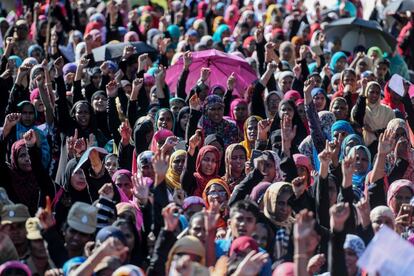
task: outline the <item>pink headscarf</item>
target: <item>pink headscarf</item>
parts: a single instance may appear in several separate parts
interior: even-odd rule
[[[158,141],[167,139],[168,137],[173,136],[174,136],[174,133],[172,131],[165,129],[161,129],[154,133],[154,135],[151,144],[150,149],[153,153],[157,152],[158,148],[158,144],[157,146]]]
[[[387,205],[391,208],[392,208],[390,204],[392,202],[391,201],[399,191],[400,189],[405,187],[409,188],[412,192],[414,195],[414,183],[409,180],[404,179],[400,179],[395,181],[389,186],[389,188],[387,194]],[[399,210],[393,210],[394,214],[398,214]]]
[[[284,98],[286,100],[293,100],[295,102],[298,100],[302,98],[299,92],[295,90],[290,90],[285,93]]]
[[[0,266],[0,275],[3,275],[3,273],[10,269],[18,269],[23,271],[29,276],[33,275],[32,274],[28,266],[18,261],[8,261]]]
[[[242,122],[237,121],[234,114],[234,111],[237,105],[241,104],[245,104],[247,108],[248,107],[248,103],[243,99],[237,98],[232,101],[230,107],[230,114],[229,114],[232,120],[233,119],[235,121],[239,129],[239,133],[244,133],[244,121]]]
[[[33,101],[39,97],[40,95],[40,93],[39,88],[36,88],[32,90],[30,94],[30,102],[33,103]]]
[[[240,16],[239,9],[236,5],[233,4],[228,6],[225,12],[224,19],[226,23],[230,28],[233,31],[238,21]],[[233,16],[231,16],[231,13],[233,13]]]
[[[137,33],[134,31],[130,31],[126,33],[124,37],[124,41],[125,43],[130,42],[134,42],[139,41],[139,37]]]
[[[302,166],[306,168],[309,174],[309,180],[307,184],[307,186],[308,186],[313,183],[313,179],[311,176],[312,166],[310,162],[309,158],[302,154],[293,154],[293,156],[294,162],[296,166]]]

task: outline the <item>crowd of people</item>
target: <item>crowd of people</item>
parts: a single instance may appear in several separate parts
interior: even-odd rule
[[[340,0],[336,6],[324,7],[324,1],[305,6],[303,0],[233,0],[141,1],[51,0],[47,1],[17,1],[14,11],[0,10],[1,59],[0,64],[0,162],[0,275],[157,275],[214,275],[218,276],[289,275],[368,275],[357,263],[376,234],[385,226],[414,245],[413,217],[414,195],[414,110],[409,70],[414,69],[414,16],[409,12],[386,12],[387,1],[378,1],[369,17],[396,38],[397,45],[392,53],[376,46],[356,45],[352,52],[342,50],[341,37],[328,41],[324,30],[329,23],[341,18],[363,16],[364,10],[360,0]],[[206,64],[193,71],[194,53],[212,49],[244,59],[258,79],[237,91],[239,72],[230,72],[221,86],[212,80],[213,70]],[[102,45],[126,43],[121,57],[98,62],[93,50]],[[173,76],[177,85],[167,85],[167,70],[182,63],[181,73]],[[141,42],[155,49],[152,53],[143,53],[129,42]],[[200,77],[189,90],[187,83],[193,73]],[[398,76],[400,90],[389,79]]]

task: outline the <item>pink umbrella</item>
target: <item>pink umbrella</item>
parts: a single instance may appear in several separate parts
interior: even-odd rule
[[[209,86],[218,85],[225,87],[227,87],[227,79],[233,71],[236,78],[235,93],[243,93],[248,86],[257,79],[256,73],[244,59],[234,55],[215,50],[204,50],[206,51],[192,52],[192,63],[189,69],[190,72],[186,84],[186,92],[188,93],[194,87],[200,76],[200,71],[202,67],[207,67],[211,69],[211,73],[209,79]],[[183,68],[183,57],[180,57],[176,63],[167,70],[166,75],[166,82],[172,92],[176,91],[178,80]]]

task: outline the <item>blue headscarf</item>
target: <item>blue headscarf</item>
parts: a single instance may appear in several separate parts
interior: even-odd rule
[[[313,88],[311,92],[311,94],[312,98],[319,94],[323,94],[326,98],[326,94],[324,89],[319,87],[315,87],[317,88]]]
[[[221,24],[217,29],[213,35],[212,39],[214,43],[221,42],[222,38],[222,34],[226,31],[230,32],[230,28],[229,26],[225,24]]]
[[[9,57],[8,60],[14,60],[15,62],[16,68],[18,68],[22,65],[23,61],[22,60],[19,56],[15,55],[13,55]]]
[[[22,139],[24,134],[31,129],[35,130],[37,134],[38,134],[40,139],[41,161],[44,168],[47,169],[49,165],[51,158],[50,152],[50,148],[49,144],[47,140],[46,133],[34,125],[29,126],[25,126],[19,122],[16,125],[16,138],[17,140]],[[21,112],[21,111],[25,105],[30,105],[33,109],[35,113],[35,120],[37,116],[37,114],[36,110],[33,104],[28,101],[23,101],[18,104],[18,111]]]
[[[167,32],[168,32],[170,36],[172,41],[171,40],[172,48],[175,49],[176,49],[178,40],[179,40],[181,34],[180,29],[177,25],[170,25],[169,27],[168,25]]]
[[[346,155],[346,152],[345,152],[347,144],[354,139],[356,143],[355,146],[360,145],[364,145],[363,139],[358,135],[356,134],[351,134],[344,138],[341,145],[341,150],[339,159],[340,161],[344,159]]]
[[[79,265],[86,261],[86,258],[82,256],[80,257],[74,257],[65,262],[62,269],[63,269],[63,272],[64,276],[70,275],[69,274],[70,270],[75,266]]]
[[[348,133],[349,134],[353,134],[355,133],[352,127],[348,121],[342,120],[338,120],[332,125],[331,130],[331,137],[334,137],[334,132],[337,131],[343,131]]]
[[[363,195],[365,178],[366,178],[367,174],[371,171],[372,167],[372,161],[371,154],[368,148],[362,145],[358,145],[353,147],[350,151],[347,156],[351,156],[355,154],[356,152],[357,151],[361,149],[364,150],[367,156],[368,160],[368,166],[366,171],[364,172],[357,173],[353,173],[352,178],[352,183],[355,196],[356,195]],[[358,201],[360,198],[359,196]]]
[[[346,59],[347,57],[345,53],[338,51],[340,52],[336,52],[332,57],[330,63],[330,68],[334,73],[338,73],[335,71],[335,67],[339,59],[344,58]]]
[[[32,57],[32,53],[35,51],[40,51],[43,57],[43,52],[44,54],[42,47],[37,44],[32,44],[34,45],[29,46],[28,51],[28,57]]]

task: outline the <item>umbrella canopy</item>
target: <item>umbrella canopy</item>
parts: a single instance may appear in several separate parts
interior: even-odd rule
[[[186,84],[186,92],[188,93],[195,85],[200,76],[200,71],[202,67],[207,67],[211,69],[211,73],[209,79],[209,83],[210,87],[214,85],[220,85],[226,88],[227,84],[227,79],[234,71],[236,79],[235,93],[243,93],[248,86],[257,79],[256,73],[244,59],[234,55],[215,50],[205,50],[205,51],[192,52],[192,63],[189,69],[190,72]],[[174,65],[167,70],[166,81],[171,91],[176,91],[177,83],[183,67],[183,58],[181,57]]]
[[[375,21],[369,21],[358,18],[343,18],[335,21],[326,26],[325,33],[326,33],[327,41],[332,41],[336,38],[341,38],[342,44],[342,50],[352,52],[357,45],[362,45],[368,48],[373,46],[377,46],[386,52],[393,52],[396,46],[396,41],[394,37],[383,31],[379,24]]]
[[[126,43],[110,43],[94,49],[92,50],[94,57],[95,61],[98,62],[108,60],[118,60],[122,57],[123,51],[125,46],[130,45],[134,46],[138,56],[144,53],[148,53],[151,59],[155,60],[157,52],[154,48],[142,42],[128,42]]]
[[[390,13],[392,14],[398,12],[413,11],[414,9],[414,0],[398,0],[390,2],[389,2],[387,6],[385,7],[384,12],[386,13]]]

